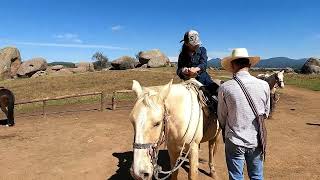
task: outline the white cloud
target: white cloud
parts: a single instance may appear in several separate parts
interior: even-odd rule
[[[97,48],[113,50],[129,50],[129,48],[118,47],[116,46],[105,45],[87,44],[74,44],[56,43],[50,43],[32,42],[10,42],[17,45],[38,46],[45,47],[58,47],[75,48]]]
[[[77,43],[81,43],[83,42],[79,37],[77,34],[69,33],[65,33],[63,34],[59,34],[52,36],[56,39],[60,41],[67,42]]]
[[[171,62],[178,62],[178,57],[176,56],[170,56],[168,57],[170,61]]]
[[[122,30],[124,27],[120,25],[114,25],[116,26],[112,26],[111,29],[111,30],[115,32],[118,31]]]

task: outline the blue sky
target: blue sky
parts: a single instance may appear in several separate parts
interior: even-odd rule
[[[92,54],[97,51],[101,51],[112,60],[123,55],[133,56],[141,50],[158,48],[173,59],[178,56],[181,46],[179,42],[186,30],[191,29],[198,30],[203,44],[207,49],[209,57],[220,57],[228,55],[231,48],[246,47],[251,55],[259,55],[265,58],[280,56],[285,56],[293,58],[301,58],[320,55],[320,1],[314,0],[201,0],[194,1],[182,0],[164,0],[160,1],[144,0],[139,1],[129,0],[125,1],[121,0],[86,0],[1,0],[0,7],[0,48],[10,45],[18,47],[24,60],[34,57],[43,57],[50,61],[90,61]]]

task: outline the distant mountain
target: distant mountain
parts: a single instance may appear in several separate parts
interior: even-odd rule
[[[207,66],[210,67],[221,67],[220,61],[222,60],[219,58],[214,58],[207,61]]]
[[[256,67],[265,68],[283,68],[290,67],[294,69],[301,69],[301,68],[306,61],[308,59],[292,59],[285,57],[273,57],[275,58],[264,59],[266,60],[261,60],[256,66]]]
[[[259,62],[256,66],[256,67],[263,68],[283,68],[290,67],[294,69],[301,69],[301,68],[306,61],[307,60],[306,58],[302,59],[292,59],[285,57],[273,57],[275,58],[264,59]],[[222,60],[219,58],[215,58],[213,59],[212,59],[207,62],[209,68],[210,67],[221,67],[220,61]]]

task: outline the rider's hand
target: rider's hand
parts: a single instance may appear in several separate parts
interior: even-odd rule
[[[182,73],[186,75],[189,75],[189,68],[186,68],[186,67],[182,69]]]
[[[191,74],[196,74],[200,69],[197,67],[191,67],[190,69],[189,67],[189,72],[191,72]]]

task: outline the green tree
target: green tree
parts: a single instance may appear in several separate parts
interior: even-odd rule
[[[102,69],[107,67],[107,64],[109,59],[104,55],[103,54],[102,52],[97,52],[93,54],[92,59],[94,61],[93,65],[94,63],[94,69],[97,70],[102,70]]]

